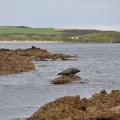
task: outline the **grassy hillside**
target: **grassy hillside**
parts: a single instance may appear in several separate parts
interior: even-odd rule
[[[75,36],[72,41],[73,41],[76,42],[74,41],[79,42],[98,42],[96,43],[100,42],[98,43],[105,42],[114,42],[115,43],[120,42],[120,32],[99,32],[101,33],[96,33],[84,35],[81,35],[76,38]]]
[[[26,28],[12,27],[5,27],[1,28],[0,26],[0,34],[8,34],[12,33],[17,34],[55,34],[59,32],[56,31],[52,28]]]
[[[55,41],[72,42],[81,42],[85,43],[90,42],[95,42],[99,43],[106,42],[120,42],[120,32],[107,31],[93,30],[56,30],[53,28],[32,28],[24,26],[8,26],[4,27],[0,27],[0,40],[4,41],[5,40],[22,40],[22,41],[26,40],[30,40],[35,41],[33,40],[40,41]]]

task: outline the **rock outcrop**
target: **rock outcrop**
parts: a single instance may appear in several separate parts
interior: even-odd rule
[[[27,71],[31,70],[35,68],[33,64],[29,61],[24,59],[18,59],[10,57],[3,57],[5,58],[0,58],[0,75],[10,74],[14,73],[18,73]]]
[[[102,92],[98,94],[93,95],[92,98],[86,99],[87,98],[80,99],[80,97],[78,96],[73,96],[75,97],[70,96],[62,97],[58,99],[53,102],[51,102],[43,106],[29,118],[26,119],[29,120],[120,120],[120,90],[115,90],[117,91],[113,91],[109,94],[104,92],[104,93]]]
[[[18,49],[14,50],[4,49],[0,49],[0,75],[6,74],[17,73],[26,71],[31,70],[35,68],[32,62],[32,60],[55,60],[59,59],[64,60],[68,59],[72,56],[61,54],[57,54],[51,53],[44,49],[34,47],[33,45],[31,48],[25,49]]]
[[[75,81],[80,80],[80,77],[77,75],[60,75],[62,76],[58,77],[50,82],[53,84],[64,84],[69,83]]]
[[[44,49],[34,47],[33,45],[31,48],[23,49],[10,50],[8,49],[0,49],[0,57],[5,57],[3,56],[11,57],[15,57],[20,56],[26,58],[31,58],[35,60],[35,59],[40,60],[44,60],[48,59],[51,60],[55,60],[59,59],[64,60],[70,59],[71,56],[69,55],[65,55],[61,53],[56,54],[58,53],[52,53]]]

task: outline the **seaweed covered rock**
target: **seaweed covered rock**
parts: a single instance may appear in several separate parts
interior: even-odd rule
[[[58,77],[50,82],[53,84],[64,84],[69,83],[75,81],[80,80],[80,77],[77,75],[60,75],[62,76]]]
[[[52,53],[44,49],[38,48],[34,46],[32,46],[32,47],[27,49],[21,50],[16,50],[17,54],[21,55],[22,56],[30,57],[34,57],[34,59],[39,60],[57,60],[58,59],[65,60],[71,57],[70,55],[65,55],[61,53],[57,54],[58,53]]]
[[[0,75],[10,74],[15,73],[23,72],[34,69],[34,65],[32,63],[25,59],[18,59],[10,57],[3,57],[5,58],[0,58]]]
[[[43,106],[29,118],[26,119],[29,120],[120,120],[120,90],[116,91],[112,91],[110,94],[106,93],[105,94],[101,93],[93,95],[92,98],[86,99],[87,98],[80,99],[80,97],[78,96],[70,96],[62,97],[58,99]]]
[[[16,73],[23,72],[34,69],[35,68],[33,64],[33,63],[30,62],[33,60],[49,60],[47,59],[54,60],[60,59],[64,60],[68,58],[70,58],[70,56],[69,55],[59,54],[53,54],[44,49],[38,48],[37,48],[34,46],[30,47],[32,48],[22,49],[11,50],[7,49],[0,49],[0,75],[7,74]]]
[[[38,48],[37,48],[34,46],[30,47],[32,48],[22,49],[11,50],[7,49],[0,49],[0,57],[6,57],[4,56],[11,57],[15,57],[20,56],[26,58],[31,58],[31,57],[38,60],[44,60],[48,59],[53,60],[61,59],[62,60],[66,60],[70,58],[72,56],[68,55],[65,55],[61,53],[52,53],[44,49]]]

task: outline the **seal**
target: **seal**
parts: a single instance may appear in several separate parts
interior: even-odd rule
[[[80,72],[80,70],[76,68],[69,68],[57,74],[60,75],[68,75],[75,74],[79,72]]]

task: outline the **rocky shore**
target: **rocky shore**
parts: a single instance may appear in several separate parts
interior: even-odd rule
[[[83,98],[82,99],[78,96],[70,96],[62,97],[58,99],[43,106],[29,118],[26,119],[29,120],[120,120],[120,90],[115,90],[113,91],[109,94],[104,90],[99,93],[100,94],[95,94],[90,98],[89,99]]]
[[[32,62],[33,60],[37,60],[41,61],[46,60],[58,60],[58,59],[62,60],[66,60],[70,58],[72,56],[61,54],[52,53],[44,49],[38,48],[37,48],[34,46],[30,47],[32,48],[24,49],[18,49],[14,50],[4,49],[0,49],[0,75],[2,75],[14,73],[24,72],[30,70],[35,69],[35,68]]]

